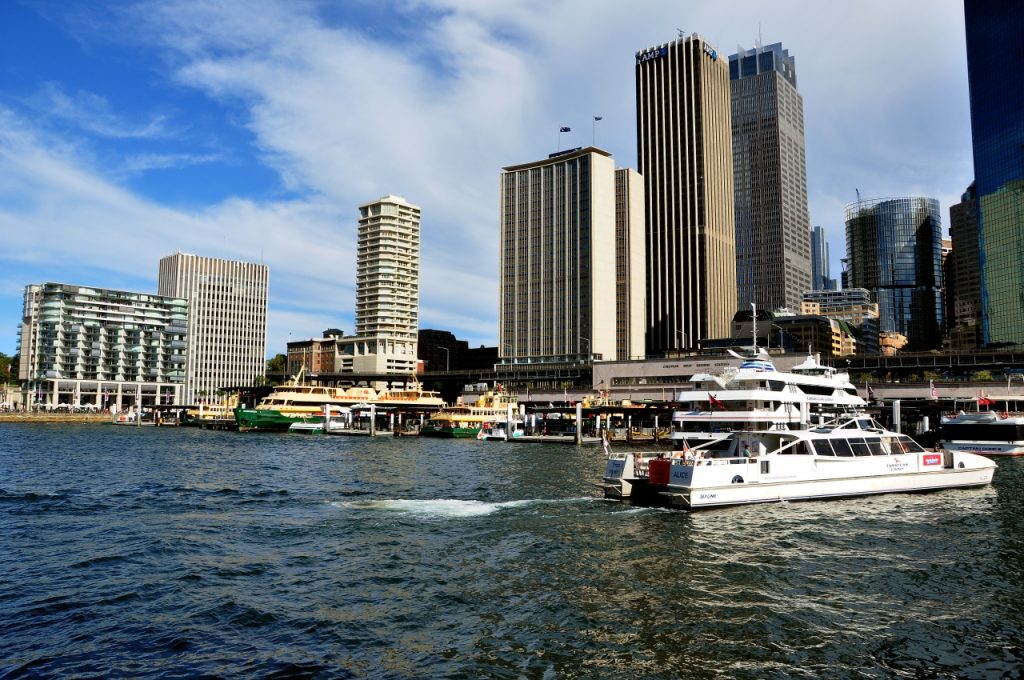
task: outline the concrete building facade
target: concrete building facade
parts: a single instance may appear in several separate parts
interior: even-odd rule
[[[764,309],[799,308],[803,293],[813,288],[808,210],[805,143],[802,98],[797,89],[795,59],[778,43],[746,50],[730,56],[732,143],[735,199],[736,261],[738,308],[743,310],[753,304]]]
[[[189,403],[212,399],[222,388],[254,385],[258,378],[265,376],[269,271],[267,265],[200,256],[178,252],[161,259],[159,265],[158,294],[188,300],[188,345],[184,399]]]
[[[500,289],[498,357],[501,362],[550,364],[614,359],[619,353],[621,343],[635,342],[633,333],[621,326],[637,317],[637,289],[642,290],[642,270],[638,271],[636,254],[643,246],[631,217],[636,214],[637,178],[627,173],[620,176],[625,202],[616,201],[616,173],[611,155],[599,149],[589,147],[551,154],[548,159],[504,168],[501,177]],[[617,253],[621,253],[626,268],[617,268]]]
[[[335,369],[340,373],[391,374],[410,376],[416,374],[419,313],[420,259],[420,209],[400,196],[389,195],[359,206],[359,211],[355,324],[355,336],[344,338],[339,345],[339,364]]]
[[[697,33],[639,51],[635,54],[638,154],[638,169],[645,183],[646,258],[646,353],[659,356],[696,346],[700,338],[727,336],[736,306],[736,236],[734,218],[734,184],[728,63]]]
[[[27,285],[24,294],[23,315],[18,337],[18,378],[22,386],[22,403],[49,408],[62,404],[72,407],[114,408],[119,410],[128,406],[183,403],[187,341],[187,304],[184,298],[57,283]]]

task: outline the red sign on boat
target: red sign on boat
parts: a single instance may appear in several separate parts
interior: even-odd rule
[[[942,465],[942,454],[938,453],[930,453],[924,455],[922,459],[922,464],[925,466]]]

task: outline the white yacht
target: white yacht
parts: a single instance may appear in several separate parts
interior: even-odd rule
[[[940,419],[939,437],[941,446],[944,450],[975,453],[988,456],[1024,456],[1024,413],[1020,409],[1024,402],[1024,395],[998,397],[980,397],[976,411],[945,413]],[[986,410],[981,410],[983,401]]]
[[[906,435],[887,430],[865,415],[827,426],[801,430],[734,431],[723,438],[684,451],[672,453],[609,452],[602,485],[606,498],[625,500],[641,505],[654,505],[696,509],[730,505],[844,497],[886,493],[925,491],[957,487],[985,486],[992,481],[996,463],[982,456],[956,451],[930,452]]]
[[[671,437],[677,449],[685,444],[692,446],[719,439],[736,430],[788,430],[801,429],[845,415],[852,416],[862,413],[867,404],[858,394],[847,373],[821,363],[818,356],[812,355],[788,371],[778,371],[767,353],[762,351],[755,356],[746,358],[732,352],[741,362],[738,368],[732,367],[718,375],[699,373],[691,377],[695,389],[678,393],[678,400],[689,407],[673,412]]]

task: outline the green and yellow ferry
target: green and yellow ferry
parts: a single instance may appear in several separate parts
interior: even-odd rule
[[[416,412],[433,413],[444,406],[444,402],[436,392],[421,390],[416,382],[412,388],[377,391],[369,387],[350,387],[346,388],[296,384],[297,379],[290,384],[278,387],[254,408],[235,408],[234,415],[240,431],[263,431],[286,432],[291,424],[298,422],[313,422],[323,417],[325,406],[337,406],[374,405],[380,410],[392,409],[405,413]]]
[[[515,397],[499,391],[488,391],[472,404],[460,404],[438,411],[425,422],[420,432],[421,436],[457,438],[476,438],[485,424],[498,421],[505,421],[508,416],[508,410],[510,406],[515,414],[518,410],[518,403]]]

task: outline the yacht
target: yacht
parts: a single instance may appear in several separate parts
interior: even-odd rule
[[[840,415],[856,415],[862,413],[867,404],[858,394],[847,373],[823,364],[817,355],[810,355],[801,363],[786,371],[778,371],[768,354],[762,350],[751,358],[731,352],[740,362],[739,366],[729,368],[720,374],[699,373],[692,376],[693,390],[678,393],[678,401],[688,404],[688,408],[675,411],[672,418],[672,441],[677,448],[685,444],[693,446],[720,438],[735,430],[784,430],[805,429],[813,424],[828,421]]]
[[[722,438],[676,453],[609,452],[602,484],[605,497],[638,504],[696,509],[745,504],[860,496],[872,494],[925,491],[988,485],[992,480],[996,463],[980,455],[957,451],[927,451],[909,436],[887,430],[869,417],[863,416],[802,430],[753,430],[732,432]]]
[[[961,411],[944,414],[940,419],[939,438],[941,448],[948,451],[969,452],[989,456],[1024,456],[1024,412],[1018,409],[1024,404],[1024,395],[998,397],[979,397],[977,411]]]

